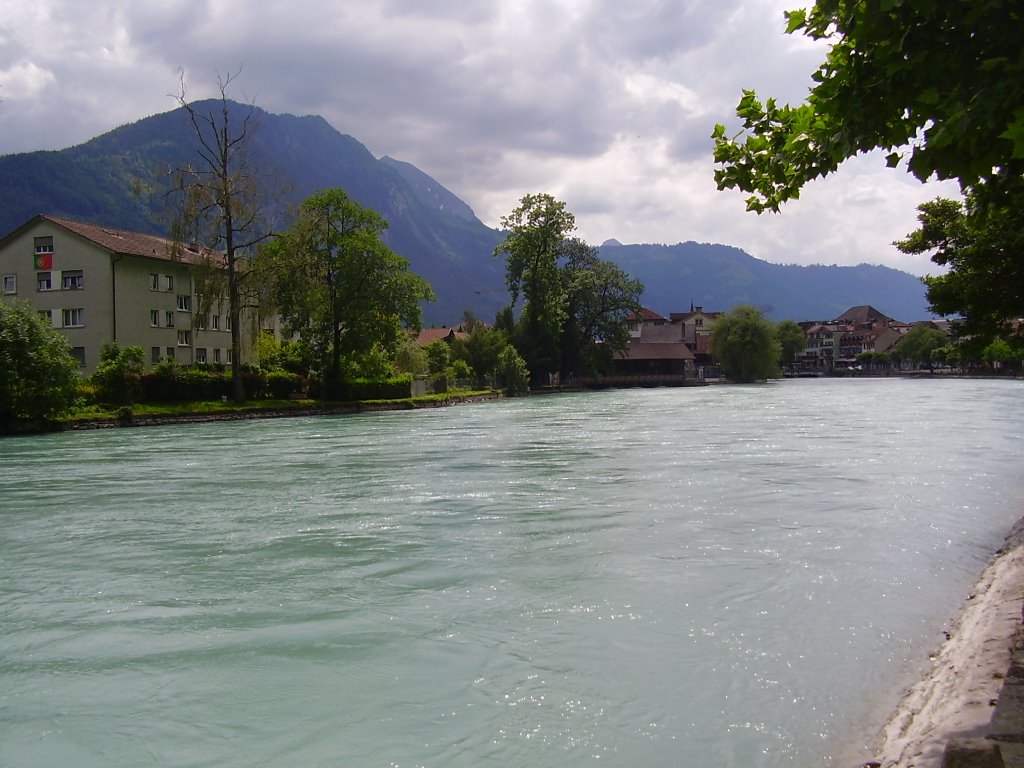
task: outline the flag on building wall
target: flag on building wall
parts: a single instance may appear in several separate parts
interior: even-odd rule
[[[53,254],[52,253],[39,253],[35,254],[34,269],[47,270],[52,269],[52,260]]]

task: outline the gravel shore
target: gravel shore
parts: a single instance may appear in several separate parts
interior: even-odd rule
[[[1002,751],[1001,763],[994,755],[970,758],[982,762],[953,762],[949,757],[944,765],[1024,765],[1017,754],[1024,739],[1024,716],[1015,702],[1014,650],[1020,646],[1024,592],[1024,519],[1013,528],[1004,545],[991,560],[966,603],[948,639],[934,655],[930,673],[904,696],[884,729],[875,762],[866,764],[883,768],[940,768],[948,742],[974,743],[978,748]],[[993,728],[994,716],[999,728]]]

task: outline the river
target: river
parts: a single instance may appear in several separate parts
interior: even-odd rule
[[[184,766],[556,766],[851,767],[870,757],[870,742],[903,689],[919,677],[984,564],[1023,510],[1024,383],[1012,381],[799,380],[757,386],[611,391],[513,399],[430,410],[50,434],[0,440],[0,764],[7,768]]]

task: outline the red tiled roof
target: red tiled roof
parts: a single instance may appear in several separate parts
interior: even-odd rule
[[[469,334],[446,327],[439,328],[427,328],[421,330],[416,343],[420,346],[425,346],[437,341],[441,341],[451,338],[467,339]]]
[[[628,355],[617,352],[612,356],[616,359],[647,360],[657,359],[680,360],[694,360],[694,355],[683,343],[655,343],[631,341],[628,350]]]
[[[218,258],[222,255],[216,251],[197,246],[177,244],[168,239],[132,231],[92,224],[64,218],[47,215],[42,215],[36,218],[48,221],[80,236],[114,253],[190,263],[198,263],[207,258]]]
[[[870,305],[862,305],[851,307],[842,315],[835,322],[844,323],[870,324],[877,322],[883,322],[891,320],[891,319]]]
[[[646,308],[642,307],[639,313],[630,313],[627,320],[633,321],[637,320],[650,321],[665,321],[666,318]]]

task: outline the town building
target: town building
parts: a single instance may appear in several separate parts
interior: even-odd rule
[[[650,377],[653,383],[655,377],[663,377],[683,379],[694,374],[694,354],[687,345],[684,336],[684,326],[682,322],[670,320],[646,308],[642,308],[639,313],[632,313],[626,320],[630,336],[626,353],[615,352],[613,356],[613,371],[615,376]]]
[[[871,306],[863,305],[850,308],[835,320],[798,323],[807,335],[807,347],[799,362],[804,370],[825,371],[838,367],[852,367],[858,365],[858,356],[865,352],[888,353],[913,326],[909,324],[890,318]]]
[[[98,364],[101,344],[108,340],[142,347],[150,367],[165,358],[182,363],[228,364],[232,361],[231,323],[227,300],[221,297],[207,302],[209,311],[200,315],[197,287],[199,267],[220,254],[193,246],[183,246],[165,238],[40,214],[0,239],[0,299],[11,303],[26,299],[66,336],[85,374],[93,372]],[[242,362],[246,362],[251,343],[243,343]],[[250,341],[254,332],[243,327],[243,340]]]

